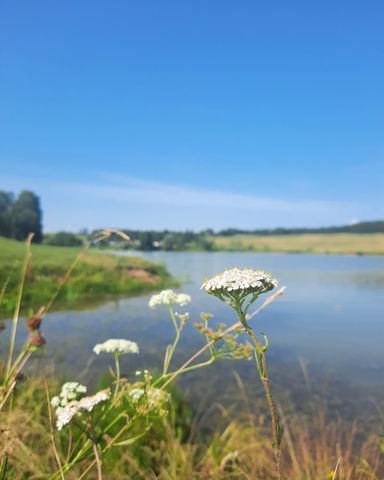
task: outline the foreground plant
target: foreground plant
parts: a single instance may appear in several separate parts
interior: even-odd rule
[[[277,479],[282,480],[281,453],[282,432],[276,407],[271,390],[266,361],[266,353],[269,345],[267,337],[263,335],[264,339],[264,343],[259,339],[249,323],[249,320],[253,317],[247,313],[251,306],[258,298],[262,294],[272,290],[277,286],[277,281],[268,273],[261,270],[243,269],[234,268],[225,271],[205,281],[202,285],[202,289],[225,303],[235,310],[238,318],[245,331],[252,341],[254,346],[254,355],[259,376],[262,382],[271,417],[272,427],[272,445],[275,455],[277,474]]]
[[[58,438],[62,449],[70,450],[65,459],[58,461],[59,470],[51,478],[52,480],[61,478],[80,463],[86,462],[86,467],[82,474],[81,479],[96,465],[99,480],[103,477],[103,459],[112,448],[129,446],[141,439],[160,418],[168,416],[173,401],[166,388],[181,374],[206,367],[216,361],[225,358],[235,359],[252,357],[252,346],[248,343],[240,343],[238,338],[244,326],[238,322],[227,329],[223,324],[218,324],[215,331],[209,325],[213,317],[205,313],[200,314],[202,322],[195,323],[196,327],[203,335],[206,344],[180,367],[172,370],[173,358],[184,326],[190,317],[187,312],[175,311],[188,305],[191,300],[189,295],[167,290],[151,297],[149,304],[151,308],[165,307],[169,309],[171,319],[175,329],[174,341],[165,349],[162,373],[155,378],[148,370],[138,371],[129,377],[121,377],[119,361],[119,355],[139,353],[139,347],[135,342],[125,339],[110,339],[93,347],[94,354],[110,354],[115,358],[114,386],[100,391],[91,396],[83,396],[86,392],[86,387],[75,382],[64,384],[59,394],[51,399],[51,405],[55,408],[56,420],[56,430],[66,433],[65,437]],[[198,360],[204,353],[208,353],[208,359]],[[76,442],[67,439],[77,438]]]

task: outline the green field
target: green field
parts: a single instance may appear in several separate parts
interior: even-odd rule
[[[173,281],[164,266],[152,263],[139,258],[105,254],[90,250],[77,264],[54,304],[55,308],[76,308],[90,304],[94,304],[117,295],[129,295],[162,288],[171,285]],[[27,272],[22,307],[24,313],[30,309],[36,310],[42,305],[47,304],[62,280],[68,268],[79,253],[81,249],[68,247],[57,247],[42,245],[32,245],[32,258]],[[15,305],[21,269],[25,255],[25,244],[20,242],[0,237],[0,292],[7,283],[0,310],[1,317],[11,312]]]
[[[281,252],[290,253],[312,253],[345,254],[384,255],[384,234],[380,233],[376,234],[361,234],[339,233],[329,234],[306,234],[284,235],[255,235],[249,234],[229,236],[223,236],[213,237],[214,244],[214,248],[218,250],[233,251]]]

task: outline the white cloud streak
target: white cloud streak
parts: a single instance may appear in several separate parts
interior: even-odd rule
[[[254,228],[284,226],[310,226],[342,223],[360,214],[357,207],[351,203],[322,200],[304,199],[297,200],[259,196],[256,188],[254,193],[227,192],[213,189],[205,189],[110,174],[98,173],[83,181],[54,180],[39,178],[26,180],[19,177],[8,180],[6,189],[17,190],[28,188],[34,190],[41,196],[45,215],[46,230],[75,229],[83,227],[94,228],[109,226],[161,229],[165,228],[176,229],[224,228],[231,226],[242,228]]]

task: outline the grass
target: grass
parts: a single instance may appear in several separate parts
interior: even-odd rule
[[[54,308],[78,308],[85,305],[96,304],[114,296],[138,294],[147,291],[163,288],[174,283],[164,266],[138,258],[104,254],[91,250],[80,260],[63,288],[54,304]],[[71,247],[56,247],[44,245],[32,245],[32,259],[26,275],[25,288],[22,305],[22,312],[26,313],[30,309],[36,310],[42,305],[46,304],[55,292],[69,267],[82,249]],[[25,254],[25,243],[0,237],[0,290],[6,285],[6,290],[2,301],[1,310],[3,316],[8,314],[15,308],[17,287],[20,280],[20,270]]]
[[[223,425],[212,434],[202,436],[197,424],[209,422],[209,411],[200,419],[191,417],[185,405],[173,395],[173,411],[153,424],[145,436],[134,444],[111,450],[103,460],[104,480],[132,479],[137,480],[275,480],[273,451],[267,438],[269,426],[267,417],[248,410],[249,399],[245,399],[241,410],[244,416],[235,418],[219,404]],[[297,414],[284,419],[285,441],[285,454],[283,460],[286,480],[379,480],[383,478],[383,441],[377,435],[368,435],[363,439],[357,426],[336,421],[328,423],[319,409],[308,424]],[[6,453],[9,461],[9,478],[20,480],[27,478],[47,479],[57,467],[52,443],[50,422],[43,378],[21,382],[16,390],[12,409],[2,414],[2,434],[0,438],[0,457]],[[69,480],[77,480],[91,460],[75,468],[64,477]],[[63,432],[57,444],[61,455],[65,456],[69,433]],[[51,381],[49,388],[54,395],[59,387],[57,381]],[[85,478],[97,479],[94,468]],[[341,461],[335,474],[335,469],[340,457]]]
[[[384,234],[350,234],[346,233],[338,234],[310,234],[288,235],[273,235],[267,236],[246,234],[242,235],[226,236],[213,237],[215,250],[232,251],[246,251],[269,252],[294,253],[356,254],[373,255],[384,255]]]

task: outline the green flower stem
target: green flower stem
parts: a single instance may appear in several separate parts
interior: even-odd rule
[[[256,364],[260,379],[263,385],[266,399],[269,409],[271,418],[272,430],[272,445],[275,457],[277,474],[277,479],[282,480],[283,478],[281,463],[281,453],[282,431],[276,406],[272,394],[266,361],[266,353],[268,346],[268,342],[265,336],[265,345],[260,341],[255,333],[248,323],[246,315],[242,308],[242,305],[239,300],[234,307],[238,315],[240,321],[244,327],[246,332],[253,341],[255,348],[254,352]],[[249,306],[256,300],[252,298],[250,303],[246,308],[248,311]]]
[[[188,372],[199,369],[199,368],[203,368],[212,364],[216,359],[216,357],[212,356],[211,358],[204,362],[202,362],[198,364],[187,367],[181,370],[177,370],[173,372],[170,372],[162,376],[159,380],[167,379],[168,378],[174,376],[173,378],[175,379],[180,375],[185,373]],[[158,380],[153,384],[154,387],[157,383],[158,385]]]
[[[93,443],[88,437],[80,450],[72,460],[63,465],[62,469],[63,473],[67,473],[77,464],[84,458],[86,458],[89,453],[93,448]],[[121,413],[103,430],[103,434],[105,434],[116,424],[118,420],[125,415],[125,413]],[[61,477],[61,472],[57,470],[48,480],[55,480]],[[122,429],[121,432],[125,431],[130,424],[126,424]],[[101,452],[104,453],[104,450]]]
[[[167,349],[165,358],[164,362],[163,375],[167,374],[168,369],[174,353],[179,342],[181,334],[181,328],[178,324],[173,307],[174,306],[170,306],[169,308],[171,317],[175,330],[175,338],[173,343]]]
[[[118,393],[120,382],[120,373],[119,354],[117,353],[114,354],[115,362],[116,380],[116,385],[114,390],[113,399],[116,398],[117,393]]]

